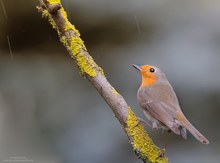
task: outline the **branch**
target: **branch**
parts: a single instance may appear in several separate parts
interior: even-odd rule
[[[68,21],[66,12],[62,6],[60,0],[38,0],[40,5],[36,7],[42,14],[42,16],[48,18],[49,22],[52,26],[57,32],[60,40],[76,63],[77,64],[82,75],[88,79],[94,86],[106,102],[110,107],[119,121],[127,135],[134,150],[138,157],[145,162],[149,161],[155,163],[167,163],[168,159],[164,155],[165,151],[164,149],[160,149],[154,144],[152,140],[146,132],[143,127],[139,122],[136,116],[124,99],[111,85],[107,80],[102,69],[95,63],[93,59],[89,54],[81,38],[78,30]]]

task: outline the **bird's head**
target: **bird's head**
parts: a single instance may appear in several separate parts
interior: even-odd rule
[[[149,65],[145,65],[139,66],[133,64],[132,66],[138,70],[139,70],[142,77],[142,82],[141,87],[143,86],[147,86],[155,84],[160,78],[162,74],[163,77],[163,74],[157,67]]]

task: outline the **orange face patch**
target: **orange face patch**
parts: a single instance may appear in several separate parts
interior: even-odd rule
[[[141,70],[142,80],[141,87],[151,85],[155,83],[156,83],[157,79],[157,77],[155,73],[155,71],[151,71],[151,70],[155,70],[156,69],[152,66],[148,65],[142,65],[144,66],[140,66]]]

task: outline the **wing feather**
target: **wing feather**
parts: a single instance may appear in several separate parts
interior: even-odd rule
[[[175,133],[179,135],[181,135],[179,134],[183,135],[180,133],[184,131],[180,130],[180,126],[176,121],[175,117],[176,111],[177,109],[173,106],[163,102],[152,102],[147,104],[147,109],[149,113],[150,114],[154,117],[159,121],[166,125],[169,128]]]

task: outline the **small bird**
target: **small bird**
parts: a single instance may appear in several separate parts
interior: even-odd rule
[[[170,131],[170,130],[186,139],[187,137],[187,133],[186,129],[199,141],[204,144],[209,144],[208,139],[203,136],[187,119],[184,115],[181,109],[176,95],[171,85],[167,79],[164,73],[158,68],[154,66],[149,65],[145,65],[139,66],[133,64],[133,67],[140,71],[142,79],[141,85],[137,93],[137,100],[144,114],[152,123],[151,128],[156,129],[161,128]]]

